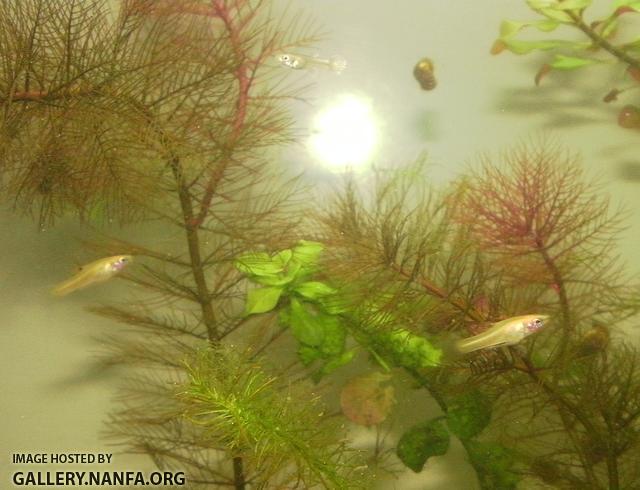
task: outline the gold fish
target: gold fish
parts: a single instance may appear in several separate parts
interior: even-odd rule
[[[116,255],[97,260],[81,267],[77,273],[69,279],[59,284],[53,289],[52,293],[57,296],[63,296],[92,284],[106,281],[118,273],[129,263],[134,259],[131,255]]]
[[[347,66],[347,61],[339,56],[335,56],[330,58],[325,58],[311,57],[302,55],[298,55],[290,53],[281,53],[276,56],[276,58],[282,65],[295,70],[310,69],[308,68],[319,67],[327,68],[337,73],[341,73]]]
[[[477,350],[517,344],[523,339],[531,334],[536,332],[542,328],[549,315],[535,314],[526,315],[509,318],[496,323],[485,331],[477,335],[457,341],[455,345],[457,351],[464,354],[472,352]]]
[[[415,66],[413,72],[415,78],[418,82],[423,90],[433,90],[437,84],[434,73],[434,66],[432,61],[428,58],[422,58]]]

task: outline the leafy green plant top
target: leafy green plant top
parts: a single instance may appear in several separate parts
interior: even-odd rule
[[[640,3],[636,0],[615,0],[608,14],[603,17],[591,20],[587,20],[585,15],[593,0],[527,0],[528,6],[542,18],[524,21],[516,20],[505,20],[501,23],[499,36],[491,48],[492,54],[498,54],[506,50],[519,55],[528,54],[535,51],[551,51],[551,58],[541,66],[535,77],[536,85],[552,70],[573,70],[604,63],[619,62],[627,65],[627,75],[632,81],[632,85],[622,89],[612,88],[603,98],[604,102],[613,102],[622,92],[638,89],[640,80],[640,37],[617,36],[623,14],[640,12]],[[534,29],[544,34],[551,33],[563,25],[580,30],[584,36],[581,40],[572,40],[559,38],[549,39],[522,39],[522,31]],[[621,112],[620,126],[638,128],[640,124],[623,115],[630,113],[627,106],[627,112]]]

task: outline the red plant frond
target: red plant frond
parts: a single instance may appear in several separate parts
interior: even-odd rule
[[[597,195],[595,182],[586,179],[576,156],[570,154],[555,145],[539,144],[522,145],[506,153],[502,162],[496,164],[489,156],[482,157],[480,166],[466,182],[462,205],[457,207],[456,221],[469,227],[474,237],[482,248],[492,252],[513,255],[521,255],[533,252],[545,252],[554,260],[561,259],[580,248],[607,244],[619,221],[609,213],[609,198]]]

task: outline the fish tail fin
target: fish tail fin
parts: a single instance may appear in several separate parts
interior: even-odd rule
[[[71,278],[67,280],[60,283],[53,288],[51,292],[54,296],[62,297],[67,295],[76,290],[84,287],[91,283],[91,278],[80,275],[80,276]]]
[[[329,65],[331,70],[339,74],[343,72],[347,67],[348,63],[343,57],[339,56],[334,56],[329,59]]]
[[[471,338],[456,340],[452,345],[453,350],[460,355],[467,354],[479,349],[483,348],[483,344],[476,339],[472,337]]]
[[[65,296],[73,291],[74,288],[68,283],[71,281],[66,281],[57,285],[51,290],[51,294],[54,296],[59,297]]]

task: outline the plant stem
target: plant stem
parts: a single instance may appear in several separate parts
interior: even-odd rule
[[[170,165],[177,187],[184,222],[193,278],[196,284],[198,301],[203,315],[202,320],[207,329],[208,337],[210,342],[218,342],[218,335],[216,321],[204,272],[202,261],[198,231],[198,227],[194,226],[193,219],[194,215],[191,197],[185,184],[179,159],[175,156],[170,159]]]
[[[610,490],[617,490],[620,488],[618,468],[616,455],[609,449],[606,462],[607,464],[609,487]]]
[[[243,461],[241,457],[234,457],[233,459],[234,481],[234,485],[237,490],[245,490],[246,485],[244,473],[243,468]]]
[[[549,254],[541,239],[537,237],[535,240],[536,248],[552,276],[555,285],[556,285],[562,320],[562,337],[560,341],[560,346],[558,358],[563,359],[566,351],[570,334],[574,331],[565,282],[563,277],[553,258]]]
[[[232,160],[231,149],[240,136],[245,123],[249,94],[253,80],[253,75],[249,69],[249,61],[243,48],[241,39],[242,29],[247,23],[253,14],[247,14],[249,18],[234,21],[224,1],[220,0],[212,0],[212,7],[217,17],[221,19],[227,31],[231,45],[238,62],[235,74],[238,84],[238,95],[236,101],[236,109],[231,126],[231,133],[222,159],[213,170],[206,185],[201,202],[200,210],[193,218],[194,225],[199,226],[206,216],[219,183],[223,176],[226,168]]]
[[[594,44],[608,52],[615,57],[633,67],[640,70],[640,60],[633,58],[619,48],[613,45],[601,36],[593,29],[583,21],[580,15],[571,10],[567,10],[566,13],[572,18],[574,25],[592,40]]]

